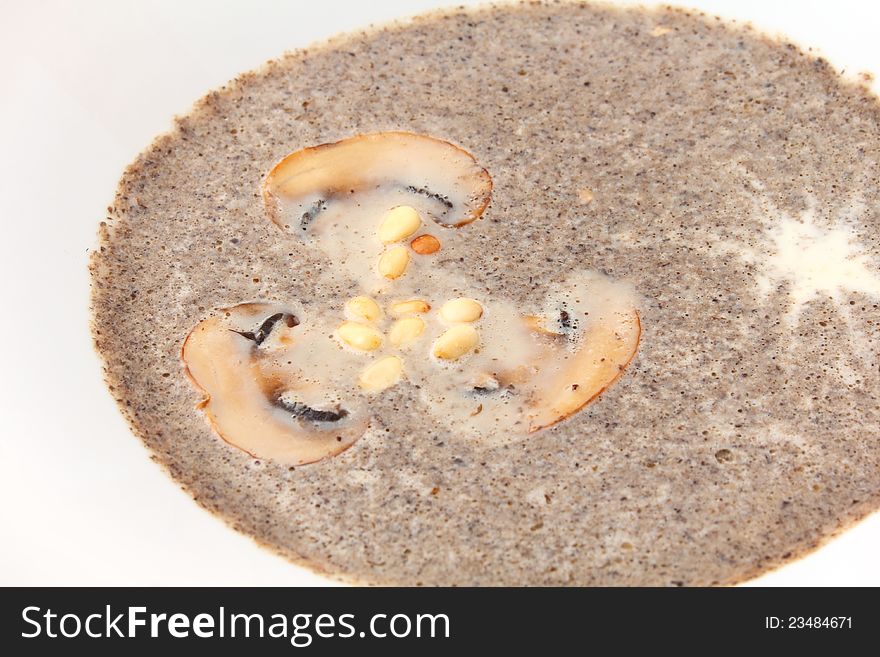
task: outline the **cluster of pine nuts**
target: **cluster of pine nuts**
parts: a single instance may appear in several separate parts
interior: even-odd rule
[[[471,298],[457,298],[446,301],[439,310],[440,320],[451,326],[432,343],[431,354],[439,360],[452,361],[461,358],[476,348],[479,342],[479,334],[473,324],[483,315],[483,307]],[[408,247],[397,243],[414,236],[423,223],[417,210],[409,206],[398,206],[388,211],[382,218],[377,233],[386,249],[379,259],[377,269],[380,276],[393,281],[403,275],[410,261]],[[360,352],[373,352],[384,345],[386,337],[378,326],[385,316],[379,304],[372,298],[365,296],[355,296],[345,304],[346,321],[339,325],[336,331],[337,338],[348,347]],[[393,319],[387,334],[387,342],[397,350],[406,350],[421,337],[427,327],[421,316],[431,311],[431,305],[422,298],[391,302],[386,313]],[[384,355],[363,369],[358,382],[362,389],[374,392],[383,390],[398,383],[403,373],[403,361],[398,355]],[[435,254],[440,248],[440,241],[431,234],[422,234],[411,240],[410,247],[417,255]]]
[[[380,276],[389,280],[397,279],[405,273],[410,261],[410,253],[406,246],[398,244],[417,233],[422,224],[422,219],[418,211],[413,206],[396,206],[384,214],[378,229],[378,236],[380,240],[387,248],[379,257],[377,269]],[[412,239],[409,246],[417,255],[430,255],[440,250],[440,241],[434,236],[426,233],[417,236]]]

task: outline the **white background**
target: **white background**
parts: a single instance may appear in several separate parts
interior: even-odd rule
[[[302,585],[328,582],[271,554],[197,507],[152,461],[123,421],[103,384],[88,332],[87,254],[123,168],[159,133],[169,129],[172,115],[183,113],[205,92],[285,51],[337,33],[452,3],[440,1],[289,0],[101,1],[80,2],[0,0],[0,296],[2,300],[0,401],[0,585],[96,584],[113,585]],[[813,1],[690,1],[685,4],[754,23],[772,32],[783,32],[804,46],[816,46],[839,69],[880,71],[879,4],[855,0]],[[880,584],[880,513],[812,555],[753,582],[768,585]]]

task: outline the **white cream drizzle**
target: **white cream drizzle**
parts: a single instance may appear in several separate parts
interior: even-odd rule
[[[757,280],[759,291],[764,297],[781,284],[785,284],[791,297],[791,308],[788,314],[790,320],[795,320],[807,303],[818,296],[827,296],[839,303],[842,292],[861,293],[874,298],[880,298],[880,271],[877,264],[865,251],[859,242],[858,233],[854,226],[840,221],[830,227],[823,227],[817,224],[812,211],[808,211],[796,218],[783,215],[765,234],[771,246],[771,254],[765,259]]]

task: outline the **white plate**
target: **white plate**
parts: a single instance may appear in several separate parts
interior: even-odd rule
[[[3,366],[0,393],[0,585],[271,585],[302,585],[328,582],[265,551],[200,508],[157,467],[128,429],[104,387],[88,330],[87,251],[95,244],[95,230],[125,165],[205,92],[283,52],[342,31],[463,1],[262,0],[233,2],[160,0],[149,3],[113,0],[72,3],[55,0],[37,3],[5,2],[0,7],[0,231]],[[784,33],[805,46],[818,46],[836,67],[852,72],[880,69],[880,41],[876,37],[880,5],[852,0],[816,2],[693,0],[687,4]],[[755,581],[759,584],[823,584],[880,585],[880,513],[875,515],[816,553]]]

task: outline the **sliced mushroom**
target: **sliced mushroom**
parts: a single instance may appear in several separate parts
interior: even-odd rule
[[[492,179],[468,152],[446,141],[408,132],[384,132],[360,135],[340,141],[302,149],[283,158],[267,175],[262,190],[265,205],[272,221],[282,227],[306,231],[332,203],[346,199],[361,192],[384,188],[400,191],[430,201],[432,219],[441,225],[459,227],[480,218],[489,202],[492,190]]]
[[[515,434],[532,433],[557,423],[575,414],[605,391],[622,373],[637,352],[641,331],[639,314],[627,296],[614,297],[614,285],[603,284],[588,312],[565,309],[563,316],[558,306],[545,316],[527,315],[522,317],[522,326],[531,336],[531,347],[498,362],[500,367],[493,371],[484,370],[471,377],[461,391],[462,399],[480,403],[480,412],[471,422],[472,426],[480,425],[495,433],[501,430]],[[473,408],[465,402],[458,412]],[[450,403],[447,412],[455,407]]]
[[[606,390],[623,372],[637,352],[641,331],[639,315],[635,309],[616,309],[595,321],[590,323],[586,330],[573,341],[569,339],[566,345],[561,346],[556,341],[551,349],[559,366],[547,380],[543,381],[529,405],[529,433],[552,425],[576,413]],[[561,350],[573,349],[565,358],[561,358]]]
[[[296,368],[287,365],[287,350],[296,349],[298,320],[294,314],[271,304],[243,304],[225,310],[201,322],[190,332],[183,345],[181,354],[190,381],[206,395],[199,405],[218,434],[227,442],[257,457],[292,465],[310,463],[339,453],[352,445],[367,429],[369,420],[354,400],[349,408],[336,404],[326,408],[308,404],[299,397],[313,392],[310,385],[298,379]],[[276,350],[285,354],[283,363],[275,357]]]

